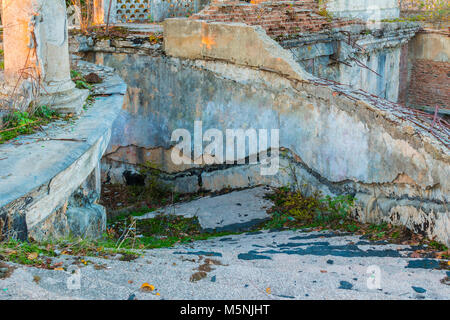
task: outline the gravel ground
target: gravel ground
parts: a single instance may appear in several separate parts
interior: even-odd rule
[[[450,286],[440,282],[446,275],[450,276],[450,271],[439,269],[438,260],[405,258],[414,248],[407,246],[368,242],[355,235],[339,235],[329,232],[265,231],[224,237],[163,249],[146,250],[141,257],[132,261],[120,261],[117,256],[113,259],[85,258],[89,263],[72,274],[66,271],[47,270],[17,265],[11,276],[0,281],[0,299],[202,299],[438,299],[450,299]],[[74,268],[74,257],[62,255],[59,259],[65,267]],[[145,292],[140,289],[144,283],[154,286],[154,291]],[[193,274],[201,280],[191,281]],[[200,268],[204,273],[198,273]]]

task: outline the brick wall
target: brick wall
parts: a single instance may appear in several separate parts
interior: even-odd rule
[[[449,62],[440,62],[428,60],[415,60],[412,66],[410,82],[408,90],[408,104],[414,106],[422,106],[435,107],[436,104],[442,107],[450,108],[450,83],[449,79],[450,75]]]
[[[402,45],[401,50],[400,60],[399,71],[399,86],[398,103],[402,104],[406,104],[407,100],[408,86],[408,62],[409,47],[407,42],[406,44]]]
[[[202,11],[192,16],[191,19],[197,19],[222,22],[241,22],[250,25],[260,25],[266,32],[270,36],[274,38],[278,37],[289,36],[305,32],[317,32],[323,30],[360,22],[354,20],[334,19],[326,16],[325,12],[320,11],[318,3],[314,0],[281,1],[263,2],[260,0],[253,0],[250,3],[239,1],[213,2]]]

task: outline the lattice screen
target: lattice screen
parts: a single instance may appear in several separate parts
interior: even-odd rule
[[[116,20],[122,22],[136,22],[143,21],[141,22],[158,21],[162,18],[171,17],[181,17],[188,16],[194,13],[199,9],[198,0],[167,0],[157,1],[148,0],[116,0]]]
[[[151,19],[150,10],[150,6],[151,0],[116,0],[116,11],[117,17],[116,15],[118,21],[126,22],[140,20],[147,20]]]

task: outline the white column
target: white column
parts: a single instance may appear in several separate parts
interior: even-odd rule
[[[65,0],[3,0],[2,4],[3,8],[5,78],[6,86],[18,93],[22,91],[27,91],[26,95],[35,95],[29,99],[35,100],[41,105],[46,105],[62,113],[80,113],[88,92],[76,89],[70,77],[70,66],[68,46],[68,36]],[[36,96],[36,88],[39,88],[39,94]]]

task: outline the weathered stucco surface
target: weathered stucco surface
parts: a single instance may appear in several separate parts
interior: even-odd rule
[[[226,57],[222,51],[219,59],[214,59],[214,51],[199,45],[199,40],[184,41],[179,30],[187,31],[187,39],[192,39],[191,32],[198,32],[195,26],[177,29],[176,40],[165,39],[166,52],[181,52],[167,46],[183,44],[187,55],[195,59],[184,59],[168,57],[163,54],[148,55],[120,53],[120,48],[114,48],[115,53],[97,52],[92,56],[96,61],[114,67],[128,83],[128,92],[124,108],[114,125],[113,137],[103,162],[104,175],[111,181],[124,181],[124,170],[135,171],[135,165],[149,160],[161,164],[167,179],[173,182],[179,191],[218,190],[227,187],[242,187],[261,184],[284,185],[292,181],[294,175],[309,187],[331,195],[353,194],[359,202],[355,214],[362,220],[377,222],[384,221],[403,224],[418,232],[422,232],[448,243],[450,231],[450,215],[447,205],[449,199],[450,181],[449,150],[428,132],[408,121],[403,120],[395,105],[360,90],[356,91],[329,81],[316,79],[304,72],[296,77],[287,76],[273,65],[235,63],[237,58],[233,55]],[[261,176],[258,165],[175,166],[170,160],[170,153],[174,143],[170,141],[172,130],[184,128],[193,133],[194,120],[203,120],[203,130],[214,128],[224,131],[229,128],[253,128],[280,129],[280,145],[283,150],[279,173],[274,176]],[[252,50],[263,48],[257,39],[240,47],[238,58],[257,54]],[[221,43],[220,37],[225,26],[214,26],[205,33]],[[264,34],[256,33],[251,27],[233,24],[229,28],[240,28],[239,33],[259,34],[265,44]],[[300,68],[293,59],[288,59],[281,66],[292,66],[291,71]],[[310,80],[301,80],[305,74]],[[272,61],[261,58],[264,63]]]

